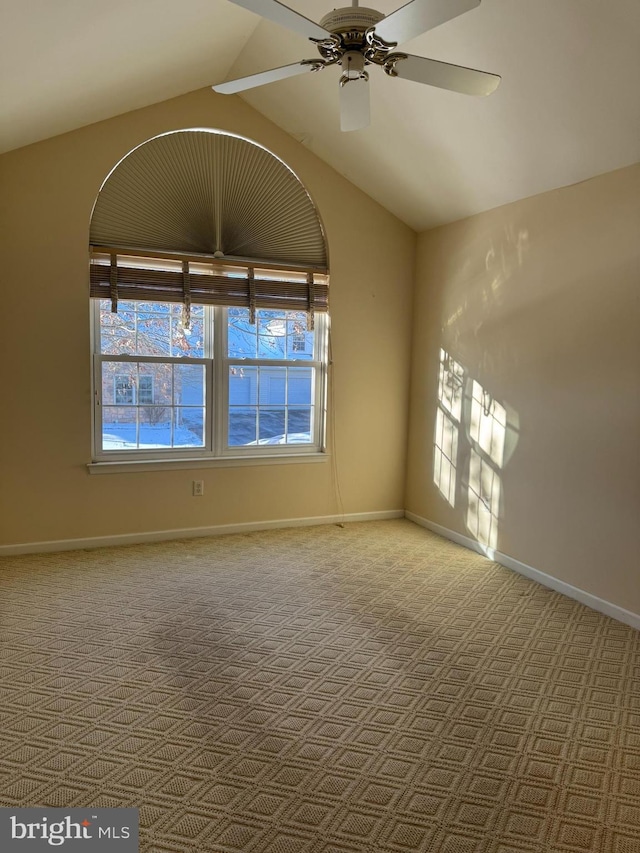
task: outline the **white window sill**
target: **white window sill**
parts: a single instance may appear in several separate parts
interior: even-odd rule
[[[169,470],[182,470],[227,467],[235,467],[308,463],[317,463],[327,461],[330,456],[325,452],[315,452],[302,454],[246,456],[207,458],[156,459],[150,460],[141,459],[91,462],[87,464],[88,474],[134,473]]]

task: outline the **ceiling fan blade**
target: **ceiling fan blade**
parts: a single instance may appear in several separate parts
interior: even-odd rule
[[[290,29],[310,39],[325,39],[331,37],[330,33],[321,26],[276,0],[231,0],[234,4],[238,5],[267,19]]]
[[[394,66],[394,76],[413,81],[469,95],[487,95],[492,93],[500,83],[502,77],[494,74],[418,56],[400,54]],[[394,58],[394,53],[389,55]]]
[[[374,32],[387,43],[401,44],[479,5],[480,0],[413,0],[386,17],[375,25]]]
[[[340,86],[340,125],[342,131],[351,131],[366,128],[370,123],[370,100],[368,80],[363,78],[347,80],[345,84]]]
[[[280,67],[212,86],[213,91],[223,94],[233,94],[308,72],[323,66],[321,61],[311,60],[303,61]]]

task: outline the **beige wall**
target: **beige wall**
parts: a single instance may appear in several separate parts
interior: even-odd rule
[[[469,400],[463,405],[456,462],[455,506],[451,506],[434,482],[434,427],[438,405],[438,353],[441,347],[464,368],[466,394],[475,379],[495,402],[493,413],[506,409],[507,433],[495,424],[495,444],[485,458],[487,478],[493,470],[502,491],[497,516],[497,549],[511,557],[635,613],[640,613],[639,501],[640,346],[640,164],[572,186],[518,202],[418,236],[413,352],[412,397],[406,508],[420,516],[489,545],[486,528],[478,528],[470,487],[478,484],[470,463],[474,448]],[[505,457],[499,462],[501,441]]]
[[[0,157],[3,213],[0,224],[2,291],[0,463],[0,545],[336,514],[339,510],[332,463],[220,468],[90,476],[85,467],[90,458],[90,377],[87,260],[89,218],[96,195],[106,174],[132,147],[159,133],[177,128],[216,127],[242,134],[266,146],[291,166],[312,194],[325,223],[330,251],[334,373],[333,384],[337,478],[346,514],[401,509],[403,504],[408,398],[410,319],[415,233],[243,102],[204,90],[75,131]],[[191,498],[191,480],[205,479],[205,497]]]

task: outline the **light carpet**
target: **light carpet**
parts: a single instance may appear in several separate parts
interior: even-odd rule
[[[422,851],[437,853],[640,853],[640,633],[403,520],[276,531],[119,548],[3,558],[0,563],[0,806],[139,806],[142,853],[362,853]]]

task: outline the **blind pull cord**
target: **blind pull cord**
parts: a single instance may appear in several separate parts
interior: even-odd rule
[[[189,262],[185,260],[182,263],[183,285],[183,314],[182,323],[184,329],[189,330],[191,326],[191,292],[189,266]]]
[[[313,331],[315,324],[315,285],[313,273],[309,272],[307,275],[308,295],[307,331]]]
[[[254,272],[253,268],[249,268],[247,273],[249,296],[249,321],[251,325],[255,325],[256,319],[256,300],[255,287]]]
[[[118,280],[117,259],[117,255],[112,254],[110,257],[110,287],[111,309],[111,313],[117,313],[118,309]]]

